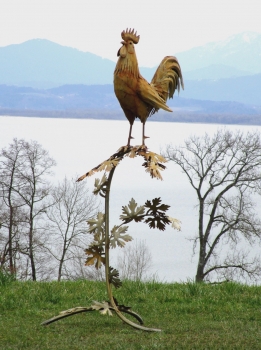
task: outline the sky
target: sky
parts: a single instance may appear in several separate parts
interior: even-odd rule
[[[247,31],[261,33],[261,0],[165,0],[77,0],[1,0],[0,13],[0,46],[4,46],[21,43],[28,40],[36,38],[47,39],[65,46],[69,46],[86,52],[90,52],[113,61],[117,60],[117,52],[121,45],[121,33],[123,29],[134,28],[140,36],[140,41],[136,47],[139,65],[150,67],[157,65],[165,55],[172,55],[211,42],[224,40],[233,35]]]

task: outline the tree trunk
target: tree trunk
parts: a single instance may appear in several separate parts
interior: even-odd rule
[[[62,273],[62,269],[64,261],[64,253],[63,256],[59,263],[58,276],[58,277],[57,281],[60,282],[61,280]]]
[[[10,218],[9,223],[8,242],[8,247],[9,265],[10,273],[13,274],[15,274],[14,268],[13,257],[13,239],[12,235],[13,221],[13,208],[11,204],[10,209]]]
[[[199,282],[203,282],[204,280],[204,270],[205,264],[204,260],[205,254],[204,250],[200,248],[200,253],[198,265],[197,270],[195,281],[198,283]]]
[[[200,198],[199,199],[200,204],[199,207],[199,237],[200,247],[199,258],[198,263],[196,276],[195,280],[198,284],[198,282],[203,282],[204,278],[205,259],[206,253],[206,244],[204,238],[203,226],[204,210],[204,200]]]
[[[32,234],[30,231],[30,240],[29,255],[31,267],[31,273],[33,281],[36,281],[36,271],[34,257],[32,243],[32,239],[31,234]]]
[[[30,215],[29,232],[29,255],[31,267],[31,272],[33,281],[36,281],[36,271],[34,257],[33,240],[33,223],[34,225],[33,210],[34,206],[33,201],[32,201],[30,209]]]
[[[13,218],[13,213],[12,198],[13,180],[14,174],[14,170],[13,168],[11,175],[10,183],[8,193],[8,205],[10,209],[8,236],[8,246],[9,264],[10,274],[15,274],[14,266],[13,253],[13,235],[12,237],[13,229],[13,223],[14,225]]]

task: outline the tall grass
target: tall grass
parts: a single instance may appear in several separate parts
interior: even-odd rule
[[[11,282],[15,281],[15,277],[12,273],[11,275],[8,271],[4,271],[6,270],[0,268],[0,287],[3,286],[4,286],[11,283]]]

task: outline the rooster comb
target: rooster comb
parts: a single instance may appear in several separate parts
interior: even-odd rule
[[[137,37],[137,32],[134,33],[134,29],[128,29],[127,27],[126,31],[123,30],[121,34],[121,36],[124,41],[131,40],[132,40],[134,44],[137,44],[139,41],[140,36],[138,35]]]

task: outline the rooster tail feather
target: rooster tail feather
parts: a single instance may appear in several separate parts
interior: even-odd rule
[[[181,69],[178,61],[176,57],[172,56],[166,56],[162,61],[156,71],[152,79],[151,84],[156,90],[160,96],[165,102],[168,98],[172,98],[176,90],[180,91],[180,86],[184,90],[184,86],[183,79]]]

